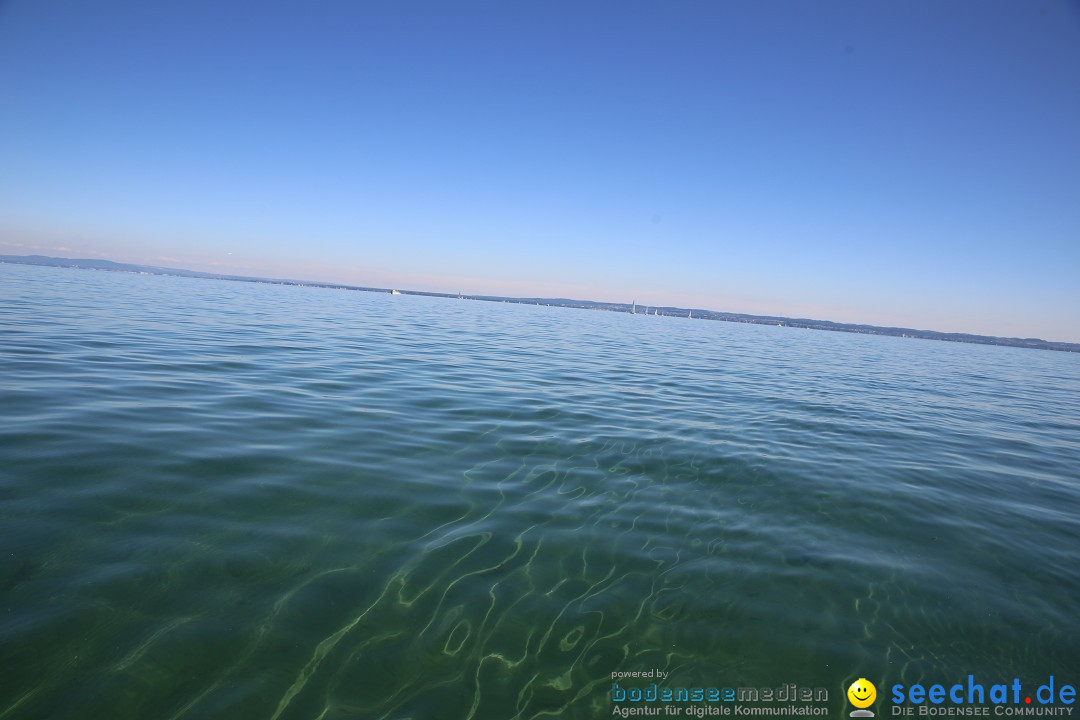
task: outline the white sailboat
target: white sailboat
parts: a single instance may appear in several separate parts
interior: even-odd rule
[[[636,314],[636,301],[633,301],[632,304],[631,311],[630,309],[630,314]]]

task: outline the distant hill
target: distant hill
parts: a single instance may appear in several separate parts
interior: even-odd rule
[[[1035,338],[1008,338],[960,333],[948,333],[928,330],[839,323],[830,321],[774,316],[761,316],[721,312],[695,308],[654,307],[649,308],[662,316],[691,317],[696,319],[784,326],[789,327],[945,341],[1007,346],[1073,352],[1080,352],[1080,344],[1048,341]],[[109,260],[60,258],[38,255],[0,255],[0,262],[6,263],[173,276],[377,292],[391,292],[390,288],[378,288],[329,283],[219,274],[172,268],[114,262]],[[620,312],[632,312],[632,304],[596,302],[561,298],[520,298],[479,295],[460,295],[419,291],[400,290],[405,294],[484,301],[507,302]],[[645,315],[644,308],[639,308],[640,314]]]
[[[94,259],[78,259],[60,258],[38,255],[17,256],[7,255],[0,255],[0,262],[34,265],[127,272],[172,275],[191,277],[224,278],[229,276],[217,275],[187,270],[167,268],[116,262],[108,260]]]
[[[374,288],[326,283],[212,273],[182,269],[126,263],[97,259],[81,259],[61,258],[38,255],[17,256],[11,255],[0,255],[0,262],[7,263],[110,271],[236,281],[335,288],[380,292],[390,292],[390,289]]]

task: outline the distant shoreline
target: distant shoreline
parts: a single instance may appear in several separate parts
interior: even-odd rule
[[[876,335],[1070,352],[1080,352],[1080,343],[1055,342],[1034,338],[1011,338],[888,327],[776,316],[763,316],[720,312],[696,308],[683,308],[667,306],[648,306],[648,310],[666,316],[801,328]],[[0,255],[0,263],[83,269],[173,276],[373,292],[391,293],[393,289],[358,286],[336,283],[230,275],[92,259],[76,259],[34,255],[23,256]],[[401,294],[457,299],[520,303],[629,313],[634,307],[632,303],[612,303],[555,298],[528,298],[442,293],[407,290],[399,290]]]

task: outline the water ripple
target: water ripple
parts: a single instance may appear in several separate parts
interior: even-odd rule
[[[517,305],[2,265],[0,269],[0,448],[0,512],[6,532],[0,574],[0,718],[527,718],[608,716],[611,671],[662,668],[681,685],[799,684],[833,687],[854,674],[905,683],[969,673],[1028,678],[1076,676],[1080,466],[1080,364],[1076,355]]]

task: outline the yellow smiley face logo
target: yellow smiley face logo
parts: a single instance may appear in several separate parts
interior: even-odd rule
[[[864,678],[860,678],[851,685],[847,692],[848,699],[852,705],[858,708],[865,708],[873,704],[876,698],[876,687]]]

